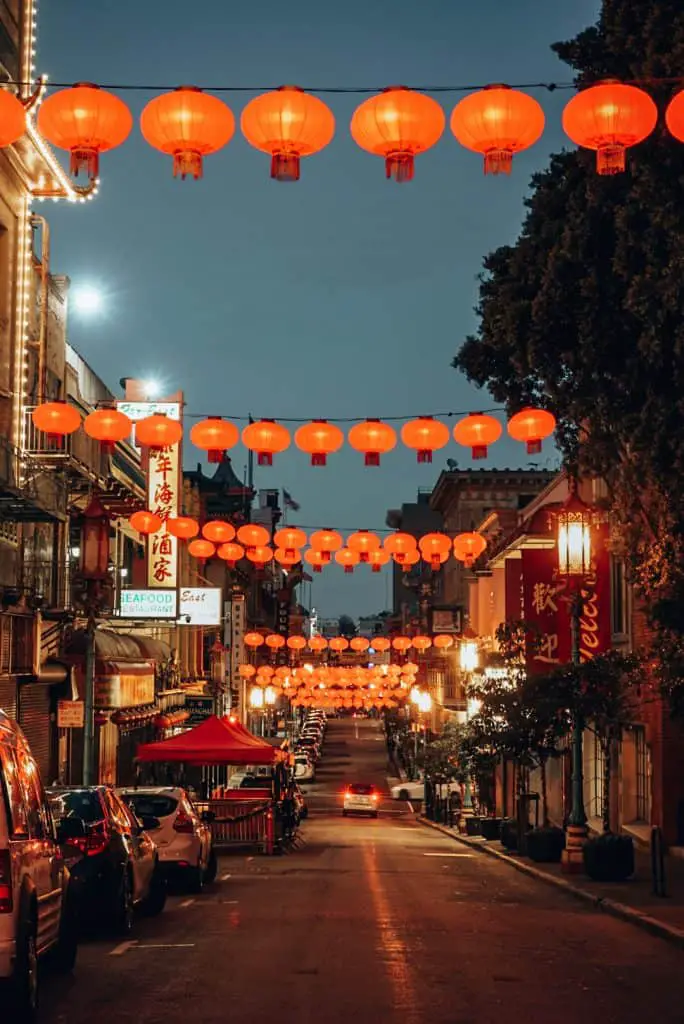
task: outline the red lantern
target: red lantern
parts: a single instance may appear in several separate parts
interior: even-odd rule
[[[36,429],[46,434],[49,441],[59,447],[62,446],[64,437],[75,432],[81,424],[81,417],[77,409],[66,402],[61,400],[44,403],[33,409],[31,416],[34,425]]]
[[[447,560],[451,551],[452,545],[451,540],[444,534],[438,532],[434,532],[422,536],[419,541],[419,547],[424,560],[430,563],[433,571],[437,571],[443,562]]]
[[[365,454],[365,466],[380,466],[380,456],[394,448],[397,440],[396,433],[393,428],[378,419],[368,419],[351,427],[348,436],[348,441],[353,448]]]
[[[274,556],[275,560],[286,569],[292,568],[302,560],[302,556],[299,550],[284,549],[279,547],[275,549]]]
[[[180,442],[182,435],[182,425],[178,420],[174,420],[163,414],[154,414],[137,422],[135,428],[135,438],[137,443],[155,449],[170,447]]]
[[[405,424],[401,430],[401,439],[405,446],[417,451],[417,462],[422,463],[431,463],[433,452],[446,446],[450,438],[449,428],[444,424],[430,417],[420,417]]]
[[[273,540],[275,545],[285,550],[290,557],[307,544],[307,534],[302,530],[295,527],[285,527],[275,532]]]
[[[344,435],[340,428],[323,420],[315,420],[298,428],[295,434],[295,443],[299,449],[311,455],[311,466],[325,466],[327,462],[327,456],[339,450],[344,442]]]
[[[367,650],[371,642],[365,637],[353,637],[350,642],[350,648],[358,654]]]
[[[344,572],[349,574],[353,573],[354,566],[358,564],[360,560],[360,557],[358,553],[347,548],[343,548],[335,553],[335,558],[336,562],[344,567]]]
[[[372,642],[372,646],[374,650],[381,653],[386,651],[390,649],[391,644],[390,640],[386,637],[379,636],[373,638]]]
[[[667,108],[665,116],[667,128],[673,136],[679,141],[684,142],[684,89],[675,95],[670,102]]]
[[[287,429],[273,420],[262,420],[246,426],[242,433],[243,444],[250,450],[256,452],[258,457],[258,466],[271,466],[273,462],[273,455],[287,449],[290,443],[290,435]]]
[[[239,441],[239,430],[234,424],[219,417],[210,417],[199,422],[192,427],[190,434],[190,439],[195,446],[206,452],[210,464],[220,463],[224,460],[226,450],[233,448]]]
[[[545,410],[530,408],[526,408],[512,416],[508,423],[508,432],[511,437],[526,444],[526,454],[538,454],[542,449],[542,441],[554,432],[556,425],[556,420],[552,413]]]
[[[263,569],[267,563],[273,559],[273,552],[271,548],[266,546],[259,545],[246,549],[246,558],[251,561],[259,571]]]
[[[250,523],[240,527],[237,532],[237,541],[247,549],[266,546],[270,539],[268,531],[262,526]]]
[[[420,560],[421,556],[417,548],[414,548],[401,555],[394,554],[392,557],[395,562],[400,565],[404,573],[409,573],[412,567],[416,565]]]
[[[6,147],[12,145],[26,132],[26,109],[16,96],[3,89],[0,93],[0,147]]]
[[[380,547],[380,539],[376,534],[367,530],[360,530],[350,535],[347,540],[347,548],[352,551],[358,553],[361,563],[368,563],[370,552],[377,551]]]
[[[205,561],[213,557],[216,553],[216,546],[208,540],[202,539],[191,540],[188,546],[188,553],[199,561]]]
[[[433,644],[435,648],[445,651],[453,646],[454,640],[452,636],[445,634],[438,634],[433,639]]]
[[[471,413],[454,426],[454,438],[459,444],[471,448],[473,461],[487,457],[489,446],[499,439],[502,433],[501,424],[492,416],[479,413]]]
[[[231,542],[236,536],[235,528],[230,523],[220,520],[213,520],[204,524],[202,528],[202,536],[209,541],[215,544],[222,544]]]
[[[196,180],[202,177],[203,157],[222,149],[231,139],[235,130],[235,119],[229,107],[217,97],[203,93],[200,89],[190,86],[181,86],[174,91],[157,96],[150,101],[143,110],[140,119],[140,128],[143,136],[150,145],[173,158],[173,174],[184,179],[190,173]]]
[[[163,521],[160,516],[146,510],[140,510],[132,514],[129,520],[131,527],[144,535],[150,535],[159,532],[163,525]]]
[[[611,175],[624,171],[626,164],[626,149],[639,143],[652,133],[657,123],[658,111],[655,103],[649,95],[641,89],[612,80],[607,81],[582,90],[571,99],[564,109],[562,123],[566,133],[577,145],[597,151],[597,172],[602,175]]]
[[[349,641],[343,637],[334,637],[329,640],[329,648],[335,652],[338,653],[345,651],[349,648]]]
[[[248,142],[257,149],[271,155],[271,178],[280,181],[297,181],[300,176],[300,159],[318,152],[330,143],[334,135],[335,121],[332,112],[320,99],[292,86],[283,86],[278,89],[256,97],[247,104],[241,115],[241,129]]]
[[[109,572],[110,518],[96,495],[91,500],[83,514],[83,523],[81,533],[80,556],[80,571],[83,578],[89,580],[107,580]]]
[[[264,644],[264,637],[258,632],[253,631],[245,634],[243,641],[246,646],[252,649],[256,649]]]
[[[392,639],[391,644],[393,649],[401,653],[404,653],[410,649],[412,642],[410,638],[405,636],[398,636]]]
[[[311,548],[321,553],[324,563],[330,562],[332,553],[338,551],[342,548],[343,542],[341,535],[336,531],[329,529],[322,529],[312,533],[310,539]]]
[[[297,652],[302,650],[306,647],[307,641],[304,636],[294,635],[287,638],[287,645],[289,649]]]
[[[414,649],[422,653],[426,652],[432,645],[432,641],[430,637],[421,635],[419,635],[412,638],[412,645]]]
[[[365,101],[356,109],[352,118],[350,129],[353,139],[360,147],[373,154],[385,157],[386,177],[401,182],[412,180],[414,173],[414,159],[416,155],[434,146],[444,132],[445,117],[441,106],[430,97],[403,87],[391,87]]]
[[[368,560],[372,567],[372,573],[379,573],[384,565],[388,564],[390,557],[389,553],[386,550],[380,549],[369,552],[369,556]]]
[[[109,453],[113,452],[117,443],[130,437],[132,432],[132,423],[129,417],[115,409],[102,409],[91,412],[85,419],[83,424],[85,433],[99,442],[102,450]]]
[[[318,573],[322,572],[322,567],[330,562],[330,555],[326,556],[324,552],[310,547],[304,554],[304,559],[308,564],[312,566],[314,572]]]
[[[282,648],[285,645],[286,641],[283,636],[276,634],[268,634],[265,639],[265,643],[270,649],[275,650]]]
[[[458,535],[454,538],[453,545],[454,555],[458,560],[463,562],[466,568],[469,568],[480,555],[485,551],[487,544],[484,538],[481,534],[474,532],[466,532]]]
[[[407,533],[397,532],[386,537],[384,541],[384,548],[394,559],[397,563],[401,565],[408,554],[416,550],[417,546],[417,541],[413,536]]]
[[[308,644],[309,648],[313,651],[319,653],[328,648],[328,640],[322,636],[317,635],[310,638]]]
[[[217,556],[226,562],[228,567],[232,569],[235,568],[236,563],[242,559],[245,554],[245,550],[240,544],[232,543],[222,543],[217,550]]]
[[[545,123],[544,113],[539,103],[528,95],[504,85],[491,85],[462,99],[453,110],[451,118],[451,130],[458,141],[465,147],[484,156],[484,174],[510,174],[513,155],[532,146],[542,135]]]
[[[189,517],[184,517],[169,517],[166,522],[166,530],[170,535],[183,540],[189,540],[197,536],[199,532],[199,524],[193,519]]]
[[[127,106],[116,96],[91,83],[79,83],[73,87],[48,95],[40,105],[37,122],[39,131],[52,144],[71,153],[70,171],[77,176],[80,169],[86,169],[90,178],[97,178],[99,171],[99,155],[121,145],[129,135],[133,122],[132,116]]]

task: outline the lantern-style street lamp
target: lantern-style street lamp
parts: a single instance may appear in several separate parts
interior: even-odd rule
[[[582,586],[591,568],[593,511],[578,497],[576,480],[570,477],[568,498],[557,515],[557,533],[558,577],[568,583],[570,602],[571,657],[573,664],[580,664],[580,626],[584,603]],[[583,844],[587,836],[587,819],[584,805],[583,782],[583,738],[584,722],[579,711],[574,711],[572,725],[572,804],[567,826],[565,847],[562,856],[562,869],[570,874],[583,870]]]
[[[103,581],[108,578],[109,566],[110,518],[97,496],[94,496],[83,514],[83,523],[81,531],[80,552],[80,573],[83,579],[90,581]]]

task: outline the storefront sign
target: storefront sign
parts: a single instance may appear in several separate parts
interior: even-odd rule
[[[180,444],[169,447],[150,450],[148,462],[148,508],[162,519],[164,525],[169,518],[177,516],[179,512]],[[152,588],[163,588],[176,587],[178,583],[178,539],[168,533],[164,528],[158,533],[150,536],[148,542],[148,586]]]
[[[222,592],[220,588],[199,587],[195,588],[181,587],[179,593],[179,621],[181,625],[218,626],[221,620]]]
[[[240,697],[242,680],[239,674],[239,666],[245,659],[245,649],[243,640],[245,632],[245,620],[246,610],[244,594],[239,593],[231,594],[230,611],[227,623],[224,643],[229,649],[229,682],[231,702],[230,710],[244,712],[246,707],[246,702],[240,707]]]
[[[210,696],[192,696],[186,695],[185,710],[189,713],[189,717],[186,723],[187,726],[193,726],[199,724],[211,716],[214,712],[214,698]]]
[[[130,443],[135,444],[135,422],[155,414],[161,414],[175,420],[181,420],[181,404],[177,402],[145,402],[119,401],[116,408],[129,418],[134,425]]]
[[[123,671],[119,674],[103,675],[96,675],[94,688],[95,706],[104,709],[114,709],[134,707],[152,704],[155,699],[155,682],[152,668],[148,674],[128,674]]]
[[[177,590],[159,591],[153,590],[129,589],[120,591],[120,616],[126,618],[151,619],[175,619],[177,615]]]
[[[453,609],[446,609],[432,608],[432,632],[437,633],[457,633],[461,632],[462,626],[462,614],[460,608]]]
[[[78,701],[59,700],[57,706],[57,724],[58,728],[84,728],[84,701]]]

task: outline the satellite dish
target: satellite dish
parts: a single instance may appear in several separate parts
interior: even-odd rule
[[[455,470],[458,468],[458,464],[457,460],[450,458],[448,459],[447,460],[447,465],[450,471],[451,470]]]

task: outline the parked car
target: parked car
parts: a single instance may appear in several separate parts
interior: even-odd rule
[[[105,922],[114,933],[121,936],[129,935],[133,929],[135,911],[139,909],[148,916],[157,916],[164,908],[167,894],[166,883],[160,868],[158,850],[149,832],[158,826],[157,819],[139,820],[110,786],[100,785],[89,787],[56,787],[49,790],[53,811],[64,820],[81,822],[83,834],[67,838],[65,847],[73,881],[85,918]]]
[[[342,815],[346,816],[351,813],[359,813],[370,814],[373,818],[378,818],[378,809],[379,793],[373,785],[362,783],[353,783],[348,786],[344,794],[343,808]]]
[[[76,821],[58,821],[56,829],[37,766],[25,737],[18,724],[0,710],[0,1003],[2,1020],[26,1024],[34,1019],[38,1006],[42,958],[50,952],[53,964],[59,971],[68,972],[74,968],[77,952],[77,906],[68,868],[62,849],[63,841],[83,836],[84,827]]]
[[[423,800],[425,796],[424,780],[420,779],[413,782],[405,781],[391,787],[390,792],[392,798],[406,801],[409,800]]]
[[[307,753],[300,751],[295,754],[294,763],[294,775],[296,779],[303,782],[308,781],[314,782],[315,778],[315,770],[313,762]]]
[[[199,892],[204,884],[215,881],[217,870],[217,857],[212,845],[211,822],[214,816],[211,812],[200,813],[184,789],[176,787],[143,787],[134,789],[124,789],[120,791],[121,797],[143,823],[150,823],[150,832],[157,847],[160,867],[169,876],[179,876],[186,881],[192,891]],[[151,826],[154,819],[159,823],[156,827]]]
[[[308,806],[303,793],[299,786],[295,784],[293,787],[293,796],[295,804],[297,819],[298,823],[307,818],[309,813]]]
[[[318,760],[320,756],[320,748],[318,743],[314,737],[304,737],[297,740],[295,747],[295,753],[301,750],[306,750],[310,753],[314,761]]]

